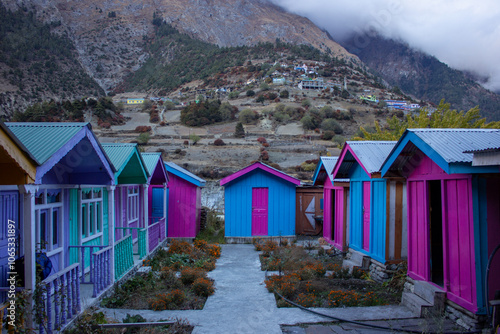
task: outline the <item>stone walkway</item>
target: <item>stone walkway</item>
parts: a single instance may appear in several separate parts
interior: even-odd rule
[[[254,333],[258,334],[305,333],[372,333],[376,330],[344,324],[331,324],[331,320],[296,308],[277,308],[274,296],[266,290],[264,282],[265,274],[260,269],[259,253],[255,251],[252,245],[235,244],[237,245],[221,245],[222,251],[215,270],[209,273],[210,277],[215,280],[216,293],[208,298],[203,310],[173,311],[162,311],[119,309],[102,309],[107,316],[120,320],[125,318],[127,314],[140,314],[149,321],[158,321],[173,318],[185,319],[195,326],[193,334],[232,333]],[[347,320],[374,321],[390,328],[394,328],[407,323],[408,319],[414,318],[410,310],[402,306],[391,306],[326,309],[313,309],[326,314]],[[411,319],[416,327],[424,329],[422,319]],[[322,323],[324,325],[296,326],[292,325]],[[282,325],[293,326],[282,329]],[[392,319],[389,321],[379,321],[379,320]],[[399,319],[405,319],[402,323]]]

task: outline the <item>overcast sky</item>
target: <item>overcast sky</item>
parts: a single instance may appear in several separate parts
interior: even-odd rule
[[[335,40],[340,40],[353,31],[357,33],[360,45],[362,45],[366,30],[375,30],[387,37],[404,39],[411,46],[433,55],[453,68],[472,71],[487,79],[485,86],[500,93],[500,0],[422,0],[418,1],[402,0],[312,0],[305,1],[290,0],[269,0],[291,12],[307,17],[321,28],[327,29]]]

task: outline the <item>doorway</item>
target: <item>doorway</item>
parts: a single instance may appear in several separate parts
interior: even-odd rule
[[[444,286],[444,265],[443,242],[443,229],[442,206],[442,197],[441,180],[428,181],[429,197],[429,224],[430,250],[430,281],[440,286]]]

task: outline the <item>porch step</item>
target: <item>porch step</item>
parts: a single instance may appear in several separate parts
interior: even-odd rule
[[[427,282],[423,281],[414,281],[414,294],[429,302],[437,308],[442,308],[444,311],[444,305],[446,296],[445,292],[433,285]]]
[[[417,295],[413,293],[408,292],[404,292],[403,291],[401,304],[409,309],[418,317],[422,317],[424,312],[421,311],[426,308],[432,307],[432,304]]]
[[[404,292],[402,296],[402,304],[406,306],[419,317],[424,317],[434,315],[442,314],[445,307],[445,299],[446,295],[444,291],[425,281],[414,281],[414,293]]]
[[[352,272],[353,268],[356,267],[363,269],[369,269],[370,263],[371,260],[369,256],[367,256],[360,252],[351,250],[349,251],[350,257],[350,258],[343,261],[343,267],[345,268],[349,268],[349,271]]]

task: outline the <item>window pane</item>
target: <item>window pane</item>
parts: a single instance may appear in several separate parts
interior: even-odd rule
[[[57,203],[61,202],[61,190],[59,189],[50,189],[48,190],[47,191],[47,203]]]
[[[97,232],[100,232],[102,229],[102,223],[101,216],[102,218],[101,207],[101,203],[99,202],[96,203],[97,219]]]
[[[94,234],[95,215],[94,208],[94,204],[96,203],[90,203],[89,206],[89,218],[90,235]]]
[[[87,223],[87,206],[85,203],[82,207],[82,235],[85,236],[86,236],[86,232],[87,228],[86,229]]]
[[[91,189],[82,189],[82,198],[83,200],[90,199],[92,198],[92,194]]]
[[[58,227],[59,223],[59,210],[57,209],[53,209],[52,218],[52,245],[58,246],[59,237],[58,235],[59,231]]]
[[[41,249],[46,249],[47,237],[47,214],[46,210],[42,210],[44,211],[40,212],[40,237]]]
[[[95,189],[93,191],[93,198],[96,199],[101,198],[102,196],[101,189],[99,188]]]
[[[37,192],[35,199],[35,203],[36,205],[43,204],[44,204],[44,201],[45,195],[44,191],[41,191]]]

